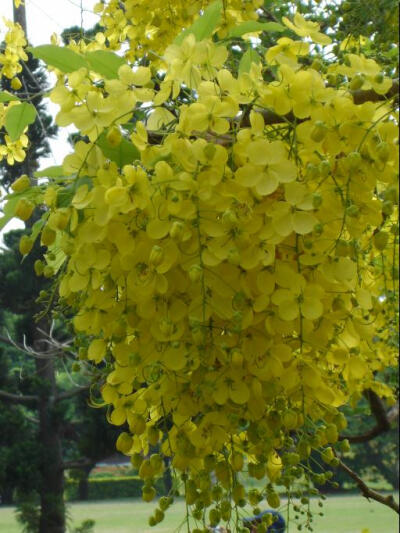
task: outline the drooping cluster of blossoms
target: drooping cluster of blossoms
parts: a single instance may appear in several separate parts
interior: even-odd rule
[[[13,89],[18,89],[22,86],[20,81],[17,76],[22,70],[21,61],[26,61],[28,57],[25,50],[27,43],[24,32],[19,24],[4,20],[7,30],[4,37],[3,49],[0,49],[0,81],[2,77],[11,80],[11,85]],[[28,145],[28,138],[25,134],[21,134],[17,139],[11,139],[9,135],[5,134],[0,145],[0,162],[4,157],[11,166],[15,161],[20,162],[24,160],[25,156],[25,150]],[[0,131],[4,126],[8,110],[18,104],[17,99],[5,93],[3,93],[0,99]]]
[[[28,219],[35,205],[46,205],[41,224],[41,243],[49,247],[47,263],[37,262],[37,272],[56,279],[59,306],[73,313],[73,325],[81,344],[81,357],[99,365],[105,379],[100,391],[112,424],[125,427],[117,442],[118,449],[130,456],[144,482],[143,499],[155,498],[154,482],[164,469],[162,457],[168,457],[183,487],[189,514],[199,524],[233,523],[247,501],[256,508],[265,495],[270,506],[279,507],[276,483],[290,488],[299,476],[322,484],[331,474],[313,474],[312,449],[326,464],[335,464],[334,444],[347,423],[338,408],[348,402],[357,402],[365,388],[390,398],[392,393],[375,375],[396,362],[388,341],[395,312],[398,228],[396,224],[397,130],[390,93],[392,84],[373,60],[349,53],[342,64],[331,63],[326,73],[302,59],[312,56],[310,42],[283,37],[262,56],[249,49],[235,75],[231,69],[233,50],[226,44],[190,34],[166,48],[156,68],[123,64],[114,76],[83,67],[71,73],[58,72],[59,81],[50,97],[61,106],[57,119],[60,125],[74,124],[83,136],[63,162],[62,174],[16,204],[16,215]],[[297,35],[325,45],[330,40],[298,14],[293,22],[284,21]],[[265,482],[265,489],[245,491],[242,472]],[[163,498],[150,524],[160,521],[170,500]],[[20,247],[25,254],[32,244],[28,237]],[[134,120],[138,111],[148,113],[145,121]],[[17,197],[28,184],[15,183]]]

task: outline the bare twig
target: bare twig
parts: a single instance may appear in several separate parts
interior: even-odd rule
[[[7,330],[7,337],[3,335],[0,335],[0,341],[14,347],[18,350],[25,352],[26,354],[39,359],[49,359],[70,353],[75,356],[76,354],[69,348],[72,343],[72,339],[62,342],[61,342],[54,338],[53,333],[53,325],[52,325],[49,333],[40,328],[36,328],[42,335],[43,337],[35,342],[37,344],[44,344],[47,348],[43,350],[35,349],[28,345],[24,334],[22,344],[13,340]]]
[[[14,341],[9,337],[6,337],[2,335],[0,335],[0,342],[3,343],[7,344],[16,348],[19,350],[20,350],[24,351],[24,347],[21,345],[20,345]]]
[[[363,496],[369,500],[371,499],[389,507],[395,511],[395,512],[399,513],[399,505],[391,494],[386,496],[379,493],[369,487],[355,472],[339,459],[339,467],[343,470],[355,481]]]

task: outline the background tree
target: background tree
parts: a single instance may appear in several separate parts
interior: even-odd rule
[[[40,507],[39,532],[65,531],[65,510],[63,498],[64,484],[64,470],[71,468],[92,468],[97,460],[112,453],[111,436],[115,433],[104,425],[104,415],[74,400],[74,396],[87,389],[80,387],[63,391],[58,375],[71,371],[71,365],[62,349],[55,350],[49,340],[50,322],[48,317],[38,318],[44,307],[37,299],[51,288],[48,281],[35,275],[34,263],[42,254],[40,243],[36,243],[30,258],[24,261],[17,246],[21,236],[30,232],[33,222],[29,221],[26,230],[12,231],[4,236],[5,248],[0,256],[0,299],[2,303],[1,340],[0,338],[2,373],[0,402],[9,409],[2,409],[3,430],[0,439],[1,455],[1,471],[0,482],[2,501],[10,502],[15,495],[23,503],[32,492],[40,494]],[[35,173],[39,167],[39,159],[51,155],[49,140],[57,134],[57,127],[46,111],[43,98],[48,88],[47,78],[37,59],[28,54],[28,60],[20,63],[22,68],[17,78],[11,80],[5,77],[0,79],[0,89],[34,103],[37,113],[35,121],[28,126],[29,143],[24,161],[10,165],[5,158],[0,163],[1,186],[7,190],[20,175],[26,175],[35,183]],[[21,6],[14,10],[15,18],[26,28],[25,8]],[[74,446],[69,446],[69,455],[63,451],[63,440],[71,444],[71,433],[74,437]],[[30,357],[24,349],[24,343],[38,352]],[[59,324],[58,338],[65,338],[66,330]],[[82,424],[82,413],[86,410],[89,420]],[[89,445],[87,441],[97,442],[97,449]],[[103,429],[103,438],[98,439]]]

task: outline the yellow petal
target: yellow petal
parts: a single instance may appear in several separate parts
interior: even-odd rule
[[[312,232],[314,227],[318,222],[315,216],[307,212],[297,211],[292,215],[293,224],[293,228],[295,232],[302,235]]]

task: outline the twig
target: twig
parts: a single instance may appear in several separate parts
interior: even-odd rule
[[[363,496],[369,500],[371,499],[376,501],[391,508],[396,512],[399,513],[399,505],[391,494],[387,496],[383,495],[368,487],[366,483],[350,468],[341,460],[339,458],[339,466],[355,481],[361,492]]]

